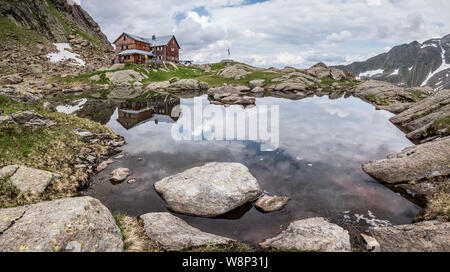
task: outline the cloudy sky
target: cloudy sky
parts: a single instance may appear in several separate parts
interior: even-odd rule
[[[263,0],[109,0],[81,0],[81,4],[100,25],[111,42],[124,31],[146,37],[155,35],[175,34],[182,48],[180,59],[190,59],[199,63],[216,62],[227,57],[227,48],[231,49],[231,57],[235,60],[263,67],[275,66],[282,67],[286,65],[305,68],[321,60],[329,65],[348,63],[365,59],[388,50],[393,46],[417,40],[422,41],[450,34],[450,21],[448,16],[450,8],[450,1],[445,0]]]

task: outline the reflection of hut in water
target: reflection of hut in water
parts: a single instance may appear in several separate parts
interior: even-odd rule
[[[156,124],[161,123],[174,123],[179,119],[180,113],[180,99],[173,97],[160,97],[156,98],[152,98],[146,101],[124,102],[118,104],[118,121],[124,128],[129,129],[139,124],[150,121],[155,121]]]

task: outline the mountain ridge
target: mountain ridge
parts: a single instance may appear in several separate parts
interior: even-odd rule
[[[436,38],[428,40],[422,43],[415,41],[396,46],[389,51],[370,58],[365,61],[357,62],[347,65],[335,66],[338,68],[352,72],[358,79],[374,79],[389,82],[400,86],[409,87],[429,86],[435,90],[447,89],[450,88],[450,34],[440,38]]]

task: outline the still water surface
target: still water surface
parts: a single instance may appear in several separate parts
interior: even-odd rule
[[[163,111],[159,114],[146,114],[144,109],[126,109],[126,105],[120,105],[115,111],[107,125],[125,138],[127,143],[123,148],[125,156],[98,175],[98,181],[85,193],[101,200],[108,208],[135,216],[151,212],[167,212],[166,204],[154,191],[153,184],[160,179],[208,162],[239,162],[247,166],[259,182],[264,191],[271,195],[289,196],[291,200],[285,209],[279,212],[264,214],[249,205],[221,218],[215,219],[198,218],[180,215],[188,223],[205,231],[230,237],[254,244],[278,233],[294,220],[318,216],[325,217],[349,230],[354,238],[370,226],[394,225],[411,223],[420,208],[381,185],[362,171],[361,165],[371,160],[386,158],[388,154],[396,153],[411,145],[402,132],[387,120],[393,115],[384,111],[376,111],[373,106],[353,97],[331,100],[326,97],[313,97],[295,101],[278,98],[268,97],[257,99],[256,105],[279,105],[280,125],[280,148],[270,152],[261,151],[261,143],[252,141],[175,141],[171,136],[172,125],[180,120]],[[129,168],[138,182],[134,184],[111,184],[108,180],[110,171],[119,167]],[[176,102],[192,108],[195,99],[189,98]],[[132,119],[125,113],[140,113]],[[168,108],[173,114],[175,110],[172,103]],[[204,103],[209,104],[205,97]]]

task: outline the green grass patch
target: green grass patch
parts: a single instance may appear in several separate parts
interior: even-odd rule
[[[28,30],[22,27],[18,26],[7,18],[3,16],[0,16],[0,38],[2,41],[11,40],[16,40],[22,44],[28,44],[35,45],[39,39],[39,41],[43,41],[44,39],[34,31]],[[15,34],[16,37],[11,37],[11,34]]]
[[[88,144],[83,141],[81,136],[74,133],[74,129],[80,129],[84,131],[89,131],[93,133],[106,133],[111,135],[115,135],[110,129],[98,123],[72,115],[68,115],[44,109],[41,105],[34,106],[18,103],[4,96],[0,96],[0,107],[7,114],[23,110],[32,110],[57,122],[56,126],[50,128],[40,127],[33,130],[17,124],[1,125],[0,131],[0,167],[11,165],[22,165],[48,171],[59,173],[62,177],[47,188],[44,194],[33,196],[19,195],[14,199],[26,199],[26,204],[35,203],[44,200],[49,200],[77,195],[81,180],[86,180],[88,176],[83,169],[74,169],[74,165],[79,164],[75,161],[83,148],[88,148],[100,154],[105,154],[105,148],[99,144]],[[18,205],[17,201],[2,201],[1,207]],[[3,184],[3,188],[10,188]],[[11,191],[10,195],[16,193]]]
[[[71,28],[69,24],[63,17],[63,16],[56,8],[50,0],[46,0],[47,6],[48,4],[49,13],[55,18],[58,23],[62,25],[67,35],[71,33]]]
[[[374,103],[378,105],[384,105],[386,106],[391,104],[390,100],[386,98],[381,98],[374,94],[370,94],[366,97],[368,101]]]
[[[445,135],[450,135],[450,115],[443,118],[437,120],[433,122],[433,124],[428,128],[426,132],[426,136],[436,135],[447,136]]]
[[[445,222],[450,222],[450,184],[445,180],[440,188],[439,192],[432,198],[420,219],[423,220],[439,220]]]

